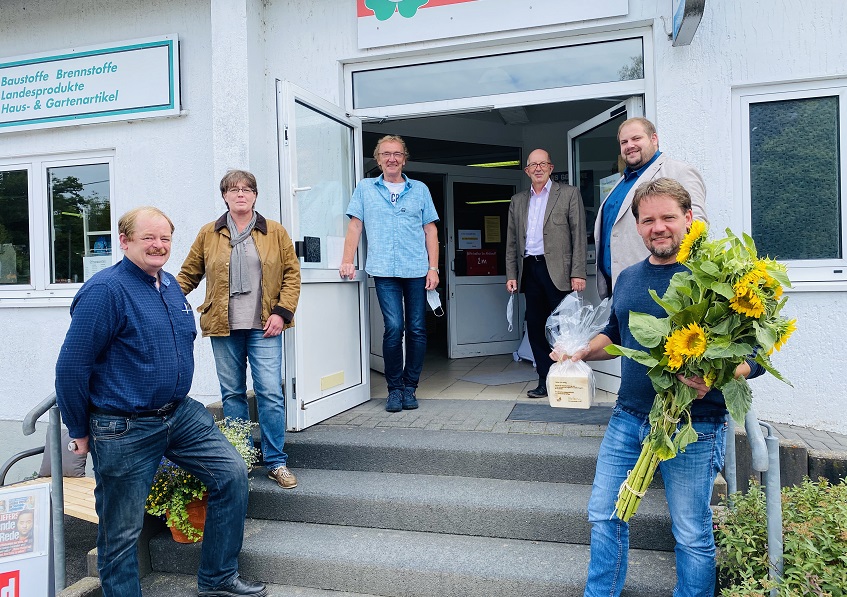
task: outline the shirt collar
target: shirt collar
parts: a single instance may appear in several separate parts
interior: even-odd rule
[[[640,177],[643,173],[661,154],[661,152],[657,150],[653,157],[645,164],[637,170],[634,170],[627,166],[624,171],[624,179],[628,180],[633,177]]]
[[[545,192],[549,193],[550,190],[552,186],[552,179],[548,179],[548,180],[543,189],[542,192],[538,193],[535,192],[534,187],[530,186],[531,197],[539,195]]]
[[[384,176],[385,175],[381,174],[374,179],[374,185],[379,185],[386,186],[386,182],[384,180]],[[404,187],[409,187],[410,183],[408,178],[405,174],[401,173],[404,181]]]
[[[151,276],[134,263],[128,257],[124,256],[121,262],[122,266],[129,272],[136,276],[143,281],[149,284],[155,284],[157,279],[155,276]],[[170,282],[165,274],[160,276],[160,277],[165,286],[169,286]],[[158,271],[162,273],[163,269]]]

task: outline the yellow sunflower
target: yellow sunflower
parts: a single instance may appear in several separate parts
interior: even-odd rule
[[[731,308],[735,311],[753,318],[759,318],[764,312],[764,305],[761,298],[753,287],[748,287],[747,292],[740,296],[736,294],[729,302]]]
[[[690,256],[692,251],[695,247],[697,242],[704,237],[707,231],[707,227],[705,223],[699,220],[693,220],[688,232],[682,241],[677,256],[677,262],[681,264],[686,262]]]
[[[790,337],[796,329],[796,319],[792,319],[785,322],[784,326],[781,326],[780,335],[777,340],[774,344],[773,348],[778,351],[780,351],[782,347]]]
[[[713,384],[717,377],[717,371],[714,369],[710,369],[703,377],[705,383],[707,387],[712,387]]]
[[[674,331],[668,338],[665,345],[665,352],[669,360],[668,367],[674,370],[678,370],[686,360],[702,356],[706,349],[707,341],[704,330],[697,323],[693,323],[688,326]]]

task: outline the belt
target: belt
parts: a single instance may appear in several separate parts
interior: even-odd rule
[[[543,255],[526,255],[524,259],[527,260],[533,260],[537,262],[541,262],[545,261],[545,256]]]
[[[141,418],[164,417],[171,413],[181,404],[182,400],[176,400],[166,404],[158,409],[130,412],[125,412],[101,408],[93,405],[89,410],[93,413],[98,414],[131,418]]]

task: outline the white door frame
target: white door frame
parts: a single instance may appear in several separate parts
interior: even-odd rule
[[[644,116],[644,99],[640,96],[633,96],[576,126],[568,131],[568,173],[570,185],[579,187],[578,171],[579,152],[574,143],[578,138],[611,120],[623,115],[627,118]],[[617,394],[620,384],[620,357],[611,360],[590,362],[590,364],[595,373],[595,381],[597,389]],[[585,297],[595,304],[600,303],[596,288],[596,250],[590,252]]]
[[[361,266],[364,253],[360,241],[358,267],[355,280],[341,280],[337,268],[325,269],[301,268],[301,296],[312,289],[328,289],[338,295],[355,296],[356,304],[349,310],[357,314],[359,321],[358,347],[359,353],[359,370],[346,372],[342,370],[320,378],[319,390],[303,391],[305,377],[311,373],[309,365],[318,361],[326,370],[325,356],[318,351],[308,351],[303,347],[306,340],[314,342],[315,338],[305,338],[301,331],[303,324],[301,312],[304,306],[302,301],[295,318],[296,325],[285,332],[284,340],[286,416],[287,429],[301,430],[370,399],[370,370],[368,364],[369,333],[368,328],[367,276]],[[362,177],[361,120],[348,116],[342,109],[287,81],[277,81],[278,136],[280,180],[281,220],[295,242],[302,238],[298,209],[297,192],[308,192],[312,188],[299,186],[296,160],[297,128],[295,117],[295,104],[299,103],[326,117],[350,128],[353,138],[352,156],[353,184]],[[335,381],[348,377],[360,381],[346,386]],[[348,288],[327,286],[328,285],[355,285],[359,289],[351,294]],[[344,205],[348,203],[352,188],[346,194]],[[333,338],[325,337],[321,342],[332,342]]]

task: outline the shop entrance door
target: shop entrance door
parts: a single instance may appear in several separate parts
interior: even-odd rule
[[[596,259],[595,240],[593,236],[594,223],[601,204],[621,175],[624,166],[621,161],[617,136],[618,126],[627,119],[644,115],[644,105],[642,96],[633,96],[573,128],[568,133],[569,182],[580,189],[585,206],[589,242],[588,251],[588,276],[585,295],[594,304],[600,303],[596,283]],[[616,394],[620,385],[620,358],[611,360],[592,362],[597,388]]]
[[[513,329],[509,331],[506,316],[506,308],[509,297],[506,287],[505,257],[509,202],[525,178],[521,171],[492,169],[472,176],[465,174],[448,177],[448,187],[445,226],[447,233],[447,275],[448,357],[453,358],[513,353],[520,343],[523,326],[523,307],[516,296],[513,315]]]
[[[301,265],[302,286],[294,327],[285,332],[285,392],[288,429],[301,430],[370,399],[370,381],[368,363],[367,277],[362,267],[362,249],[360,245],[356,259],[357,272],[354,281],[342,280],[338,272],[347,224],[345,210],[361,172],[361,125],[358,119],[349,117],[338,107],[288,82],[277,82],[278,133],[280,172],[281,218],[297,247]]]

